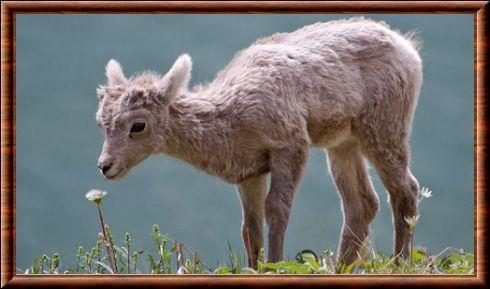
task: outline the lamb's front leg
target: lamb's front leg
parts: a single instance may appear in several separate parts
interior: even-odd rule
[[[245,249],[246,247],[248,258],[248,266],[255,269],[257,268],[257,259],[260,251],[263,247],[263,233],[264,213],[265,201],[267,193],[267,185],[266,174],[245,180],[237,184],[238,191],[242,205],[243,212],[242,233]]]
[[[295,192],[302,175],[307,158],[308,152],[308,146],[294,147],[271,152],[270,156],[271,176],[271,187],[268,195],[266,199],[265,213],[266,219],[269,229],[269,243],[268,262],[277,262],[283,260],[283,244]]]

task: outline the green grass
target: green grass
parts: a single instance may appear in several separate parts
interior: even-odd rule
[[[294,259],[273,263],[264,261],[263,249],[259,257],[258,268],[255,270],[246,266],[246,254],[235,252],[228,242],[228,260],[221,262],[214,266],[207,265],[200,257],[198,253],[179,242],[162,233],[158,225],[154,225],[152,231],[153,247],[148,250],[142,250],[134,248],[131,235],[126,233],[122,242],[118,243],[112,234],[109,226],[104,223],[102,211],[102,200],[106,192],[97,191],[93,190],[86,195],[88,200],[96,203],[101,223],[101,231],[98,235],[96,243],[92,248],[86,249],[80,246],[75,255],[74,266],[64,266],[58,253],[34,258],[33,265],[27,269],[18,271],[25,274],[474,274],[474,255],[461,250],[449,247],[439,253],[432,255],[425,248],[417,247],[412,249],[412,257],[396,261],[396,256],[389,255],[375,251],[369,242],[365,242],[362,246],[364,252],[360,258],[352,264],[343,264],[337,260],[332,250],[327,250],[320,253],[307,249],[297,253]],[[418,209],[424,198],[429,198],[433,196],[427,189],[423,189],[418,200]],[[414,230],[420,215],[419,209],[415,217],[406,220]]]
[[[448,248],[436,255],[428,254],[424,248],[414,248],[411,260],[404,260],[397,264],[394,257],[375,251],[366,243],[366,255],[353,264],[346,266],[337,261],[332,250],[326,250],[320,254],[308,249],[299,252],[294,259],[275,263],[260,262],[257,270],[247,267],[245,253],[236,253],[228,242],[228,260],[219,263],[215,266],[210,266],[203,261],[198,254],[184,245],[161,233],[158,226],[154,225],[152,234],[154,246],[150,251],[134,250],[131,245],[131,236],[127,232],[121,245],[116,245],[108,226],[105,227],[109,240],[108,245],[111,250],[114,269],[111,268],[109,257],[104,253],[103,246],[104,240],[101,233],[94,247],[87,250],[80,246],[75,255],[75,267],[64,267],[59,254],[55,253],[50,256],[44,255],[35,258],[32,266],[25,270],[20,270],[21,273],[30,274],[111,274],[116,272],[120,274],[348,274],[474,274],[474,258],[473,254],[452,248]]]

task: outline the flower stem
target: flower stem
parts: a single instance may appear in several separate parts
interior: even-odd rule
[[[109,264],[113,272],[117,273],[114,266],[111,255],[111,249],[110,249],[108,244],[107,237],[105,229],[105,226],[101,209],[101,205],[98,203],[97,202],[98,213],[99,211],[99,216],[102,228],[104,242],[103,242],[105,246],[107,255],[109,260]]]
[[[130,268],[130,245],[131,243],[130,234],[127,232],[125,236],[126,237],[127,257],[127,273],[129,274],[131,273]]]

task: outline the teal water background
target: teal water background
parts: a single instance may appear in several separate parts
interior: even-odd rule
[[[88,189],[97,188],[109,191],[104,204],[105,221],[111,225],[115,236],[121,240],[126,231],[132,232],[136,248],[148,248],[152,245],[150,236],[152,224],[159,224],[163,231],[198,252],[209,265],[227,258],[227,239],[236,248],[243,250],[240,235],[241,207],[234,187],[195,169],[189,165],[162,155],[152,157],[135,168],[123,182],[106,182],[99,173],[96,164],[103,142],[103,136],[95,122],[94,117],[98,102],[95,92],[96,86],[105,82],[104,67],[110,58],[119,59],[127,75],[149,69],[165,73],[179,54],[190,53],[194,64],[191,84],[210,81],[237,51],[251,44],[255,39],[277,32],[292,31],[305,25],[350,16],[346,15],[45,15],[20,15],[16,16],[16,28],[17,174],[17,268],[28,268],[34,257],[46,253],[60,252],[65,265],[71,265],[78,245],[92,246],[99,230],[96,208],[83,197]],[[425,245],[433,254],[449,246],[473,250],[473,15],[393,15],[369,15],[405,32],[415,28],[423,40],[424,84],[416,113],[411,141],[412,171],[421,184],[433,190],[435,196],[422,204],[422,215],[415,236],[415,245]],[[309,248],[319,251],[328,248],[336,249],[342,220],[339,198],[328,173],[324,153],[314,148],[296,198],[285,242],[285,256],[293,257],[298,250]],[[370,171],[381,201],[381,209],[372,226],[372,239],[377,249],[392,252],[392,223],[386,192],[375,173]]]

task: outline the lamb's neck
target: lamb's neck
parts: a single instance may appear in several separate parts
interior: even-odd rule
[[[216,105],[203,97],[194,93],[187,93],[168,105],[168,118],[166,122],[164,136],[165,147],[161,150],[165,153],[193,164],[201,168],[212,155],[212,151],[217,152],[226,142],[223,138],[227,131],[226,124],[216,116],[218,112]]]

